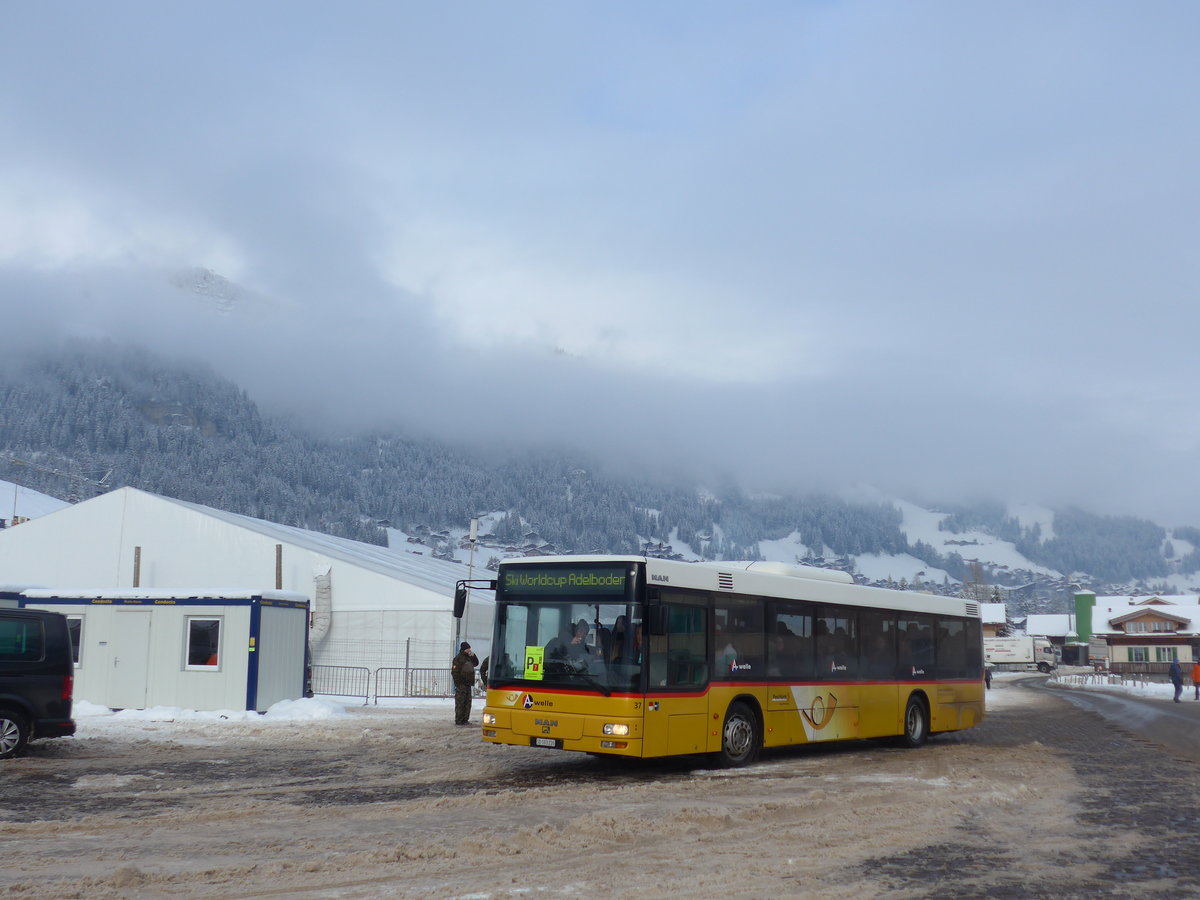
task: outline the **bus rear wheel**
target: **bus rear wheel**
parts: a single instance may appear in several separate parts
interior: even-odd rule
[[[736,700],[727,710],[722,731],[722,745],[718,755],[721,765],[727,767],[738,767],[746,765],[757,757],[761,743],[757,717],[746,703]]]
[[[904,729],[900,741],[903,746],[911,748],[919,747],[925,743],[929,732],[929,717],[925,704],[921,698],[915,695],[909,697],[904,716]]]

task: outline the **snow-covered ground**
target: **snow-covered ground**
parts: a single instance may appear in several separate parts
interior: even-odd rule
[[[648,897],[676,893],[692,897],[818,896],[840,900],[869,896],[923,896],[919,873],[903,894],[876,863],[953,852],[966,838],[1017,862],[1031,885],[1052,876],[1063,852],[1085,859],[1095,838],[1074,816],[1081,787],[1068,758],[1037,741],[982,743],[969,732],[935,739],[918,753],[873,742],[768,754],[759,764],[739,770],[710,769],[693,760],[632,765],[540,749],[486,745],[475,728],[455,728],[450,699],[396,699],[376,706],[345,698],[324,697],[278,703],[266,714],[158,709],[115,713],[80,700],[77,736],[33,744],[28,756],[0,763],[0,827],[5,847],[0,894],[18,900],[53,897],[128,898],[304,897],[313,900],[382,900],[388,898]],[[1027,674],[1001,674],[987,693],[989,713],[1012,724],[1054,713],[1058,699],[1018,684]],[[955,869],[956,885],[982,890],[968,867]]]
[[[1130,676],[1121,676],[1102,674],[1098,675],[1085,670],[1063,670],[1054,677],[1056,683],[1072,689],[1087,691],[1115,692],[1143,698],[1172,700],[1174,695],[1174,685],[1164,681],[1149,681]],[[1194,690],[1190,678],[1190,664],[1184,666],[1184,682],[1183,699],[1193,700]]]

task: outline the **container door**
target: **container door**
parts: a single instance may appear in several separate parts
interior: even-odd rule
[[[104,702],[108,707],[116,709],[143,709],[146,705],[149,674],[149,658],[151,623],[151,611],[118,611],[115,616],[114,636],[110,642],[111,660],[108,695]]]

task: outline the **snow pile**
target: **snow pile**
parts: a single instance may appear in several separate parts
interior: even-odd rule
[[[129,709],[116,711],[84,700],[76,700],[73,704],[73,715],[76,720],[106,717],[122,721],[155,722],[209,721],[213,722],[304,721],[342,717],[347,715],[345,705],[324,699],[306,698],[279,701],[262,714],[249,710],[217,710],[201,711],[170,707],[156,707],[145,709]]]

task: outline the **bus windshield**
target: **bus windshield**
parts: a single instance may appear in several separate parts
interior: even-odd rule
[[[534,686],[598,690],[604,693],[635,690],[641,685],[643,622],[640,605],[630,600],[627,573],[622,569],[557,570],[525,569],[507,572],[500,585],[490,682],[519,682]]]

